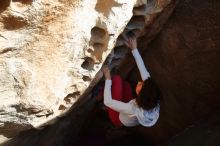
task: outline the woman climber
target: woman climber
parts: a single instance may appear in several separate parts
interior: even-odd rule
[[[159,102],[160,90],[151,78],[149,73],[146,68],[137,48],[137,43],[136,36],[130,31],[127,35],[127,39],[125,43],[131,50],[141,75],[142,82],[137,85],[136,92],[138,96],[135,98],[133,98],[132,91],[129,83],[125,81],[122,81],[121,77],[118,75],[111,76],[108,66],[104,66],[102,70],[105,77],[104,98],[104,103],[108,108],[108,114],[113,124],[118,127],[123,126],[129,127],[131,126],[135,126],[140,124],[147,127],[153,126],[157,121],[159,117],[159,113],[160,107]]]

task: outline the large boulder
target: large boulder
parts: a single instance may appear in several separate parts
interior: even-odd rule
[[[95,1],[81,0],[68,1],[62,0],[6,0],[0,2],[0,97],[1,101],[0,106],[0,132],[10,137],[20,131],[27,128],[36,127],[46,122],[68,110],[72,105],[84,92],[91,82],[95,83],[97,79],[95,77],[105,59],[110,52],[114,45],[118,36],[123,30],[132,15],[132,10],[135,5],[147,2],[133,0],[129,1],[119,0],[99,0]]]
[[[100,0],[96,2],[84,1],[67,2],[63,1],[50,2],[22,0],[24,1],[6,1],[0,6],[1,20],[1,54],[1,96],[3,103],[0,110],[1,117],[1,132],[13,135],[10,131],[17,129],[17,131],[44,123],[65,111],[80,97],[89,86],[93,86],[101,76],[95,76],[107,56],[111,52],[107,62],[111,63],[111,68],[116,68],[124,78],[134,83],[141,79],[132,56],[127,51],[123,42],[128,31],[133,31],[139,37],[138,44],[146,65],[151,75],[162,91],[160,120],[153,128],[137,127],[138,131],[156,143],[163,142],[186,128],[217,108],[220,102],[219,94],[220,84],[220,70],[219,29],[220,3],[216,0],[201,1],[195,0],[179,1],[173,15],[169,18],[179,0],[168,1],[161,0],[149,1],[147,5],[145,0],[135,1],[108,1]],[[72,112],[59,122],[50,127],[29,135],[33,140],[36,134],[39,141],[48,137],[47,132],[40,136],[39,132],[65,131],[70,124],[73,129],[78,125],[72,125],[71,116],[76,115]],[[60,133],[53,133],[54,141]],[[59,137],[61,141],[65,137]],[[115,46],[114,51],[110,51]]]
[[[179,2],[174,12],[167,22],[158,36],[149,44],[149,39],[152,39],[152,29],[158,29],[159,23],[164,17],[165,10],[151,26],[145,28],[145,32],[146,34],[139,39],[138,44],[146,65],[152,77],[160,88],[162,92],[160,117],[158,122],[153,128],[148,128],[140,127],[139,129],[142,134],[151,139],[156,143],[167,140],[211,112],[215,112],[215,108],[219,108],[220,100],[220,75],[220,28],[220,11],[219,13],[220,3],[218,0],[188,0],[184,1],[179,1]],[[126,59],[119,69],[124,77],[129,79],[132,82],[136,82],[141,79],[137,68],[132,68],[132,63],[127,63],[133,61],[133,66],[136,66],[132,57],[132,56],[126,58]],[[216,113],[217,116],[220,113]]]
[[[133,31],[139,36],[144,35],[144,26],[150,26],[160,13],[167,7],[171,0],[134,0],[130,1],[122,0],[100,0],[94,1],[80,0],[76,1],[52,0],[11,0],[0,1],[0,79],[1,91],[0,96],[1,100],[0,107],[0,132],[5,136],[10,137],[27,128],[38,127],[50,121],[65,112],[84,94],[89,92],[102,76],[99,70],[109,53],[111,53],[106,62],[111,63],[111,68],[114,68],[127,52],[124,48],[123,40],[127,31]],[[112,51],[113,46],[117,47]],[[157,34],[159,30],[153,33]]]

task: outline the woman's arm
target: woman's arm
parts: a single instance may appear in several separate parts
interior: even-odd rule
[[[130,33],[128,37],[128,39],[125,43],[132,51],[132,53],[134,57],[136,62],[141,75],[142,80],[145,81],[148,77],[149,79],[150,75],[146,68],[142,58],[139,53],[138,49],[137,48],[137,42],[136,38],[134,34]]]
[[[112,99],[111,89],[112,81],[113,80],[105,80],[104,96],[104,104],[108,107],[118,112],[123,113],[132,114],[132,109],[131,104],[122,102],[117,100]]]
[[[150,75],[146,68],[142,58],[139,53],[138,49],[134,49],[133,48],[132,53],[134,57],[139,70],[141,75],[142,80],[144,81],[150,77]]]
[[[132,108],[130,104],[128,103],[126,103],[112,99],[111,89],[112,83],[110,72],[108,67],[106,66],[103,67],[103,72],[106,79],[105,81],[104,96],[104,104],[108,107],[118,112],[131,114],[132,112]]]

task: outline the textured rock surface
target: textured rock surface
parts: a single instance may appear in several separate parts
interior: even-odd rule
[[[135,66],[134,61],[125,48],[123,42],[126,32],[132,30],[140,37],[139,42],[139,48],[142,53],[145,63],[153,78],[161,89],[163,96],[161,100],[161,115],[157,125],[151,128],[135,127],[134,130],[142,134],[147,138],[157,143],[165,141],[178,133],[196,121],[212,111],[219,106],[220,100],[218,91],[220,90],[220,80],[219,76],[220,72],[220,64],[219,59],[220,55],[219,48],[219,40],[220,33],[219,29],[220,23],[219,19],[220,14],[218,10],[220,8],[220,4],[218,0],[209,0],[207,1],[193,0],[180,1],[174,13],[161,32],[156,38],[154,37],[158,34],[175,7],[177,1],[165,1],[161,0],[155,1],[149,1],[146,6],[144,0],[137,2],[133,10],[133,16],[123,32],[117,40],[115,49],[111,54],[109,58],[112,62],[111,67],[120,70],[121,74],[124,78],[128,77],[132,84],[140,79],[137,68],[132,68]],[[56,145],[62,145],[70,138],[74,139],[80,129],[80,127],[89,110],[94,102],[89,100],[82,106],[78,106],[79,109],[87,109],[85,110],[77,111],[77,106],[69,113],[54,124],[46,127],[42,130],[32,130],[25,132],[8,143],[8,145]],[[78,63],[90,71],[93,66],[91,59],[93,57],[94,63],[100,59],[99,51],[94,50],[94,48],[102,48],[103,42],[106,42],[105,31],[94,25],[88,31],[91,36],[88,40],[88,45],[93,44],[87,52],[93,55],[84,57],[85,62]],[[110,17],[110,12],[113,9],[104,9],[101,5],[105,6],[109,5],[114,6],[118,4],[111,1],[101,1],[97,5],[93,5],[95,10],[100,12],[101,16]],[[81,78],[90,82],[91,79],[87,75]],[[123,58],[127,58],[118,67],[117,66]],[[70,98],[77,93],[66,96]],[[110,49],[106,50],[107,55]],[[206,125],[209,126],[209,121]],[[148,43],[153,40],[151,44]]]
[[[113,60],[112,68],[116,65],[121,58],[125,56],[127,49],[124,49],[123,38],[127,31],[134,31],[137,35],[141,35],[145,24],[149,25],[170,1],[152,1],[141,0],[137,1],[109,0],[108,1],[100,0],[92,2],[84,1],[67,2],[63,1],[35,1],[27,0],[25,1],[9,1],[1,2],[1,38],[0,36],[1,46],[1,95],[2,100],[1,109],[1,132],[9,137],[24,129],[37,126],[48,121],[68,109],[86,89],[89,85],[93,86],[100,77],[100,74],[95,75],[100,68],[103,62],[111,50],[117,39],[115,52],[112,52],[108,60],[109,64]],[[132,9],[134,15],[130,22],[129,20],[132,15]],[[118,36],[125,28],[125,31],[118,37]]]
[[[19,135],[7,142],[0,144],[2,146],[16,146],[14,145],[23,146],[52,146],[57,145],[55,146],[60,146],[67,145],[65,146],[71,145],[70,142],[75,141],[78,134],[81,129],[84,122],[91,110],[94,106],[95,101],[94,98],[90,98],[90,95],[82,100],[77,100],[76,104],[73,105],[71,112],[67,114],[67,116],[60,117],[59,120],[54,123],[55,124],[47,125],[41,129],[34,129],[34,128],[24,131],[20,132]]]
[[[159,25],[153,25],[147,28],[146,29],[146,34],[139,39],[139,48],[144,52],[142,53],[146,65],[152,77],[159,86],[162,92],[163,96],[161,100],[161,115],[158,124],[152,128],[139,128],[140,132],[155,142],[164,141],[175,135],[196,121],[217,108],[219,108],[220,100],[219,96],[220,84],[220,60],[219,62],[220,54],[220,26],[220,11],[219,13],[220,3],[218,0],[209,0],[205,1],[195,0],[189,0],[185,1],[180,1],[173,14],[160,33],[153,42],[149,44],[148,40],[151,38],[151,29],[156,29]],[[140,80],[139,73],[137,69],[130,68],[132,64],[126,65],[129,62],[133,60],[132,57],[124,62],[118,70],[123,70],[122,75],[127,76],[133,82]],[[165,12],[162,15],[158,17],[161,21]],[[218,112],[216,116],[220,113]]]
[[[172,139],[171,140],[166,146],[201,146],[199,145],[206,146],[215,146],[220,145],[220,132],[219,134],[220,128],[220,117],[215,114],[220,112],[220,111],[216,111],[216,113],[214,112],[197,123],[196,124],[191,126]]]
[[[123,76],[126,76],[128,72],[133,68],[126,65],[131,63],[133,59],[130,55],[129,50],[124,43],[124,40],[128,38],[126,38],[126,33],[130,31],[131,31],[136,34],[137,37],[140,37],[147,33],[148,37],[145,41],[145,42],[149,42],[158,34],[165,23],[174,10],[176,4],[176,0],[149,0],[146,5],[143,1],[141,1],[134,6],[133,11],[133,15],[131,19],[126,26],[124,30],[120,35],[117,40],[115,47],[110,58],[111,58],[111,62],[110,66],[113,68],[117,69],[121,66],[125,66],[120,69],[123,69],[124,74],[120,74]]]
[[[81,0],[75,1],[55,0],[6,0],[0,2],[0,96],[1,100],[0,107],[0,132],[10,136],[23,129],[32,127],[36,127],[44,123],[65,111],[73,104],[89,85],[92,81],[95,82],[95,76],[107,56],[110,52],[118,36],[123,30],[132,15],[133,6],[136,4],[136,0],[129,1],[119,0],[110,0],[106,1],[102,0],[94,1]]]

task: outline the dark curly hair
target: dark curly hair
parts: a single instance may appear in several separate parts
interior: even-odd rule
[[[148,79],[144,81],[144,84],[139,94],[136,98],[137,105],[142,108],[146,110],[148,110],[153,108],[158,104],[161,94],[159,87],[157,86],[151,78],[148,78]]]

